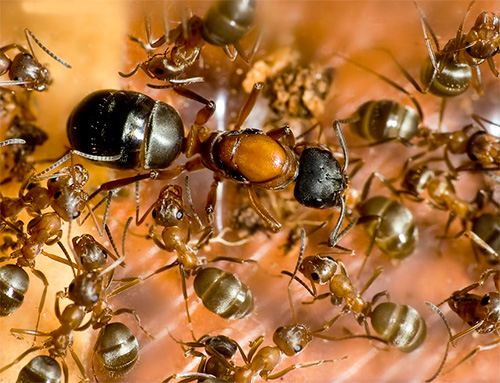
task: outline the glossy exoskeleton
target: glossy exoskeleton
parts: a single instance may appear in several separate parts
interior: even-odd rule
[[[160,101],[155,101],[146,95],[131,91],[101,90],[90,94],[79,103],[72,112],[68,120],[67,132],[72,148],[84,153],[101,156],[111,156],[122,153],[118,160],[102,163],[104,166],[122,169],[133,169],[137,168],[152,169],[161,169],[166,168],[177,158],[181,151],[184,134],[183,123],[178,113],[172,106]]]
[[[448,41],[444,48],[440,49],[437,39],[422,11],[418,8],[423,22],[424,35],[429,56],[422,66],[420,76],[425,88],[416,90],[427,91],[441,97],[452,97],[462,94],[469,86],[474,74],[477,82],[476,86],[479,93],[482,93],[481,84],[481,74],[479,66],[486,60],[492,73],[499,78],[499,74],[492,57],[499,52],[499,16],[492,12],[483,12],[478,16],[474,25],[467,35],[463,33],[465,19],[469,13],[474,1],[472,1],[469,6],[460,25],[457,30],[455,38]],[[437,49],[437,53],[432,50],[431,37]],[[427,30],[431,34],[430,39],[427,34]]]
[[[242,108],[232,130],[228,131],[210,132],[203,126],[213,111],[214,105],[206,100],[202,101],[206,106],[199,113],[182,149],[187,158],[200,155],[170,170],[156,171],[106,183],[102,185],[91,197],[102,191],[109,190],[148,178],[161,179],[173,179],[183,172],[207,168],[214,172],[214,181],[210,188],[205,209],[211,223],[215,205],[217,188],[221,180],[225,178],[245,185],[253,208],[273,231],[280,231],[281,225],[260,201],[254,188],[257,187],[270,190],[282,190],[295,181],[295,197],[302,205],[321,209],[337,206],[341,206],[341,212],[336,225],[329,238],[329,245],[334,246],[338,240],[338,235],[345,211],[344,194],[348,182],[346,171],[348,164],[348,151],[340,127],[344,120],[335,120],[333,126],[343,151],[344,162],[342,166],[327,148],[318,144],[303,143],[295,144],[295,137],[288,126],[274,129],[266,133],[257,129],[240,129],[251,111],[263,86],[261,83],[257,83]],[[100,115],[94,115],[81,125],[77,135],[79,140],[88,141],[88,146],[77,148],[81,151],[90,150],[91,146],[84,130],[91,127],[90,122],[103,129]],[[113,153],[107,151],[101,154],[115,154],[122,149],[126,153],[129,149],[124,145],[119,147],[115,144]],[[68,125],[68,133],[72,142],[71,133],[74,118],[70,118]],[[180,152],[176,147],[170,153],[174,159]],[[182,135],[178,134],[176,140],[182,141]],[[85,100],[77,109],[85,107]],[[129,157],[125,153],[122,158]],[[84,121],[87,117],[81,116]]]
[[[250,289],[232,274],[216,268],[211,267],[203,269],[197,273],[193,282],[194,289],[196,293],[200,298],[207,309],[224,318],[233,320],[242,318],[248,315],[252,312],[254,305],[254,299]]]
[[[146,21],[146,30],[149,46],[134,37],[130,39],[140,44],[148,53],[148,60],[138,64],[134,70],[127,74],[119,72],[122,77],[129,77],[133,75],[140,69],[150,78],[170,82],[166,87],[182,85],[203,81],[200,77],[182,79],[178,78],[183,72],[194,64],[199,58],[201,50],[206,42],[212,45],[221,46],[231,59],[235,59],[238,52],[246,62],[248,59],[240,44],[240,40],[249,32],[254,23],[256,0],[228,0],[218,1],[210,7],[203,19],[197,16],[193,16],[184,23],[169,31],[157,40],[152,42],[149,20]],[[157,48],[166,43],[168,45],[164,53],[152,54],[150,48]],[[233,54],[228,47],[232,45],[237,50]]]
[[[138,358],[139,349],[139,345],[136,338],[127,326],[119,322],[114,322],[107,325],[100,330],[94,347],[93,358],[95,354],[101,366],[113,377],[118,377],[127,373],[135,364]],[[91,367],[94,369],[93,362]]]
[[[13,85],[19,85],[29,91],[44,91],[51,82],[49,71],[38,60],[35,55],[31,41],[32,38],[40,47],[43,50],[54,59],[66,67],[71,69],[71,66],[51,52],[38,41],[31,31],[25,29],[26,38],[30,49],[29,51],[25,48],[17,44],[10,44],[0,48],[0,76],[8,72],[9,77],[11,81],[0,81],[0,86]],[[9,50],[16,49],[20,52],[11,60],[6,54]]]
[[[478,216],[473,220],[471,231],[475,234],[489,246],[492,251],[487,251],[484,247],[477,245],[473,240],[472,242],[473,248],[478,259],[483,258],[490,265],[498,265],[500,262],[500,217],[498,213],[485,213]]]
[[[61,383],[62,371],[58,362],[52,357],[44,355],[40,355],[35,357],[25,366],[20,371],[16,383]]]
[[[360,291],[354,287],[343,262],[324,255],[316,255],[304,258],[300,265],[299,270],[311,283],[312,290],[306,289],[314,296],[314,300],[325,298],[330,298],[333,305],[338,305],[344,302],[344,306],[341,312],[320,329],[313,331],[314,335],[327,330],[343,315],[351,313],[360,324],[364,324],[368,335],[370,334],[367,321],[370,317],[372,327],[381,338],[401,351],[406,352],[411,352],[422,344],[426,335],[426,324],[417,311],[408,305],[402,305],[391,302],[384,302],[375,306],[376,301],[384,296],[389,296],[387,291],[377,293],[370,302],[365,301],[362,295],[383,270],[378,268]],[[315,285],[329,283],[329,293],[318,295]],[[340,268],[340,273],[335,272]]]
[[[61,314],[59,303],[59,298],[56,298],[55,309],[55,313],[60,323],[60,327],[50,332],[42,332],[35,330],[11,329],[11,334],[19,336],[26,335],[30,335],[38,337],[44,337],[47,339],[39,346],[33,346],[24,352],[11,363],[1,368],[0,373],[8,369],[19,362],[29,354],[41,350],[47,350],[51,358],[60,358],[63,365],[63,369],[65,376],[65,382],[67,383],[69,378],[67,375],[68,369],[65,359],[68,350],[69,350],[84,380],[87,380],[87,375],[83,366],[79,358],[72,348],[73,340],[73,331],[80,331],[85,325],[80,328],[86,313],[79,307],[73,304],[67,305]]]

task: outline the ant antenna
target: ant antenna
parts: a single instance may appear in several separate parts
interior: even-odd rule
[[[32,44],[30,38],[31,37],[43,51],[55,60],[64,66],[70,69],[72,68],[68,63],[47,49],[35,36],[30,30],[26,28],[25,31],[26,36],[30,49],[34,56],[34,52]]]

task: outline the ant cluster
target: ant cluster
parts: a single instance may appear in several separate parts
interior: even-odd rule
[[[439,17],[416,1],[404,3],[405,18],[413,12],[413,25],[393,23],[410,30],[401,36],[411,53],[401,51],[384,28],[372,30],[363,42],[352,38],[367,22],[361,17],[352,25],[341,20],[353,5],[340,3],[298,3],[283,11],[282,5],[252,0],[216,0],[204,4],[128,3],[131,11],[119,42],[132,61],[108,61],[107,85],[73,85],[66,106],[50,101],[62,76],[79,76],[79,65],[87,77],[99,68],[90,68],[87,49],[78,45],[77,57],[51,40],[45,30],[23,25],[25,41],[5,42],[0,49],[0,337],[8,350],[0,354],[0,380],[23,382],[124,381],[249,383],[261,380],[356,381],[435,381],[468,371],[500,351],[500,294],[500,117],[497,113],[500,45],[500,16],[489,3],[457,3],[457,20],[447,41]],[[382,11],[388,4],[376,2],[380,26],[398,11]],[[61,125],[50,126],[43,100],[48,100]],[[46,147],[66,125],[67,144]],[[283,14],[302,12],[300,23]]]

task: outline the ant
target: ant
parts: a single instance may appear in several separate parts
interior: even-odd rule
[[[104,369],[111,374],[123,374],[132,368],[137,358],[138,342],[126,325],[119,323],[109,323],[113,317],[126,313],[132,315],[137,322],[140,328],[148,337],[153,338],[144,328],[135,310],[127,308],[113,309],[107,301],[108,296],[113,294],[108,292],[110,286],[113,281],[113,273],[115,268],[123,263],[124,255],[118,258],[88,234],[79,236],[74,237],[72,241],[77,261],[81,271],[73,280],[65,292],[59,292],[57,296],[61,298],[68,298],[87,313],[91,313],[91,319],[79,329],[82,331],[89,327],[100,330],[94,346],[92,358],[92,371],[96,380],[94,361],[96,355]],[[131,217],[125,226],[122,248],[123,253],[125,249],[125,235],[132,218]],[[106,267],[108,255],[115,260],[112,264]],[[118,253],[111,236],[109,237],[117,254]],[[112,353],[110,349],[116,350]]]
[[[188,136],[184,140],[182,124],[180,117],[172,127],[169,119],[165,132],[174,130],[175,134],[161,134],[153,140],[155,133],[146,134],[147,141],[152,140],[153,144],[146,142],[134,142],[134,146],[128,146],[128,139],[119,144],[114,136],[115,132],[127,128],[123,118],[134,111],[123,110],[119,103],[113,104],[113,112],[102,108],[117,96],[143,99],[147,97],[134,92],[100,91],[90,95],[75,108],[68,122],[68,135],[73,146],[86,153],[106,155],[122,152],[121,160],[128,160],[126,168],[135,168],[140,165],[131,158],[138,155],[141,144],[145,144],[146,152],[141,157],[148,160],[155,155],[169,160],[163,163],[142,163],[141,167],[153,169],[147,173],[105,183],[91,195],[90,199],[102,191],[107,191],[146,179],[173,179],[185,171],[189,172],[205,168],[214,172],[214,180],[210,188],[205,209],[210,224],[213,220],[218,184],[225,178],[245,185],[253,208],[274,233],[282,227],[261,202],[254,187],[272,190],[282,190],[295,181],[294,197],[302,205],[319,209],[323,209],[340,206],[341,210],[338,220],[329,238],[329,245],[334,247],[340,238],[339,232],[345,213],[344,193],[348,183],[346,172],[348,164],[348,152],[340,127],[346,120],[334,120],[333,127],[343,151],[344,165],[340,164],[329,149],[318,144],[302,143],[295,144],[294,135],[288,126],[277,128],[265,133],[257,129],[240,129],[253,107],[263,87],[263,83],[257,83],[245,102],[231,131],[210,132],[203,125],[214,112],[214,104],[190,91],[178,88],[176,92],[199,101],[206,105],[198,114]],[[171,164],[182,151],[188,158],[201,154],[174,169],[154,170]],[[99,143],[110,143],[105,147],[96,147],[92,137],[99,135]],[[110,119],[118,112],[124,115],[120,118]],[[110,161],[107,166],[121,166]],[[161,143],[163,150],[154,145]],[[106,133],[102,138],[101,131]]]
[[[22,360],[31,353],[41,350],[47,350],[51,358],[61,358],[65,379],[65,383],[68,383],[69,378],[68,369],[65,359],[68,350],[69,350],[83,378],[83,381],[88,381],[87,375],[80,359],[72,348],[73,340],[73,331],[80,331],[84,329],[85,325],[81,326],[85,316],[83,308],[73,304],[67,305],[61,314],[59,299],[60,297],[56,296],[55,311],[56,316],[60,323],[60,327],[50,332],[41,332],[37,330],[11,329],[11,333],[19,338],[25,335],[39,336],[48,338],[39,346],[33,346],[18,356],[14,361],[0,369],[0,373],[5,371]]]
[[[124,283],[108,296],[115,295],[134,285],[172,268],[178,266],[181,277],[183,294],[188,321],[192,330],[191,317],[189,311],[186,279],[192,276],[196,276],[193,283],[196,294],[201,298],[206,308],[226,319],[239,319],[250,314],[254,306],[254,298],[248,287],[232,274],[216,268],[202,268],[202,265],[219,261],[227,261],[241,263],[249,263],[255,261],[229,257],[218,257],[208,260],[197,256],[198,250],[210,239],[212,232],[212,226],[203,229],[203,233],[195,246],[189,244],[190,231],[195,222],[202,224],[193,208],[193,218],[189,215],[184,206],[181,187],[177,185],[167,185],[160,192],[159,197],[144,214],[138,222],[140,226],[151,211],[155,224],[164,228],[160,240],[154,233],[154,225],[148,233],[159,248],[168,252],[176,252],[177,258],[174,262],[162,267],[145,277],[132,277],[119,280]],[[192,208],[191,194],[187,192],[189,202]],[[189,190],[188,180],[186,177],[186,190]],[[187,225],[187,235],[184,231],[183,225]]]
[[[0,263],[10,259],[17,259],[16,264],[8,264],[0,268],[0,278],[4,281],[1,293],[2,299],[5,303],[2,307],[2,316],[6,316],[10,315],[19,308],[22,304],[29,285],[29,279],[28,274],[22,269],[28,267],[31,271],[44,285],[38,310],[36,329],[38,329],[40,319],[49,283],[46,277],[42,271],[35,268],[35,259],[38,255],[43,254],[51,259],[67,265],[74,266],[69,257],[65,259],[46,252],[43,249],[45,245],[52,245],[56,243],[61,246],[60,240],[63,233],[61,229],[61,219],[54,213],[45,213],[31,220],[27,226],[27,233],[24,233],[19,227],[0,217],[1,221],[18,235],[18,249],[12,252],[11,256],[0,258]]]
[[[381,267],[377,268],[370,278],[359,292],[353,285],[343,262],[321,254],[306,257],[298,266],[299,271],[311,282],[311,288],[297,276],[286,271],[282,271],[282,274],[291,276],[300,283],[314,298],[313,302],[319,299],[330,298],[333,305],[338,305],[344,302],[344,306],[339,314],[334,317],[323,327],[312,331],[315,337],[323,337],[320,333],[328,330],[341,316],[352,313],[360,325],[364,324],[369,339],[381,340],[395,347],[402,352],[411,352],[422,344],[426,335],[426,324],[417,311],[410,306],[397,304],[389,301],[381,303],[375,306],[376,301],[383,297],[389,298],[389,294],[386,290],[375,294],[370,302],[365,301],[362,296],[382,271]],[[329,283],[330,292],[318,296],[315,284]],[[367,318],[371,319],[372,327],[381,338],[370,336]],[[341,273],[336,273],[339,267]]]
[[[201,50],[206,42],[212,45],[223,47],[226,54],[234,61],[238,53],[245,62],[249,62],[257,49],[258,43],[257,41],[249,59],[240,44],[240,40],[248,33],[254,22],[256,1],[239,0],[219,1],[210,7],[203,19],[197,16],[193,16],[174,29],[168,31],[168,26],[165,21],[165,34],[156,41],[152,41],[150,21],[146,18],[145,23],[148,45],[137,38],[130,36],[131,40],[139,44],[148,54],[148,60],[138,64],[130,73],[119,72],[120,76],[127,78],[132,76],[140,69],[150,78],[169,82],[169,85],[148,85],[154,88],[163,88],[188,85],[193,83],[205,81],[200,77],[182,79],[178,78],[184,71],[192,66],[199,58]],[[163,54],[152,54],[151,49],[160,47],[166,43],[168,46]],[[235,52],[231,52],[229,48],[230,44],[235,48]]]
[[[437,378],[441,372],[446,362],[450,344],[454,345],[456,341],[464,336],[476,331],[479,334],[488,334],[493,332],[497,335],[497,339],[485,345],[481,345],[477,346],[457,363],[454,368],[471,358],[479,352],[497,347],[500,343],[500,337],[498,337],[500,297],[500,270],[489,269],[482,273],[478,282],[472,284],[460,290],[454,292],[442,302],[436,306],[429,302],[426,303],[440,315],[448,330],[449,336],[444,356],[435,374],[425,382],[430,382]],[[449,323],[438,307],[447,302],[449,306],[463,321],[467,323],[470,327],[454,335],[452,335]],[[484,284],[491,275],[496,291],[490,292],[482,296],[470,292]]]
[[[68,68],[72,68],[70,65],[48,50],[34,35],[31,31],[25,28],[26,39],[30,49],[29,51],[20,45],[13,43],[0,48],[0,75],[4,75],[8,72],[11,81],[0,81],[0,86],[17,85],[21,86],[28,91],[44,91],[51,82],[49,71],[38,60],[35,55],[31,39],[35,41],[40,48],[56,61]],[[4,53],[15,48],[20,52],[12,60]]]

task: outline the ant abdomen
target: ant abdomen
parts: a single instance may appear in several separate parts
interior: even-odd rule
[[[360,117],[357,121],[350,124],[351,131],[355,134],[371,142],[377,142],[390,139],[397,138],[409,141],[418,133],[418,129],[420,122],[420,118],[414,109],[407,106],[403,106],[396,102],[391,100],[381,100],[375,101],[371,100],[363,104],[357,109],[356,114]]]
[[[414,249],[418,236],[418,230],[415,226],[413,216],[410,210],[397,200],[393,200],[384,196],[376,196],[360,203],[358,207],[361,217],[377,217],[377,220],[372,220],[366,224],[366,229],[370,236],[375,236],[375,242],[379,248],[391,258],[402,259],[410,255]]]
[[[52,383],[61,383],[62,372],[59,363],[52,357],[44,355],[39,355],[34,358],[25,366],[21,370],[15,383],[31,383],[35,382]]]
[[[197,274],[193,283],[196,294],[200,297],[204,305],[207,309],[224,318],[229,319],[239,319],[248,315],[252,312],[254,305],[254,298],[249,288],[245,285],[234,275],[217,268],[204,268]]]
[[[471,83],[472,77],[472,71],[469,64],[449,59],[443,62],[442,70],[435,74],[435,69],[430,59],[428,57],[423,63],[420,74],[421,81],[424,86],[428,86],[428,91],[433,94],[440,97],[452,97],[460,95],[466,91]]]
[[[256,4],[255,0],[233,0],[229,1],[219,1],[208,10],[203,20],[202,34],[204,39],[211,44],[217,46],[231,45],[237,43],[249,30],[253,24],[255,16],[255,8]]]
[[[473,223],[472,231],[491,247],[490,248],[498,254],[500,254],[500,219],[498,215],[499,214],[485,213],[476,218]],[[491,254],[480,246],[478,246],[472,241],[473,246],[475,250],[479,250],[480,253],[489,265],[498,265],[500,262],[499,257]]]
[[[375,307],[370,316],[373,329],[381,336],[402,352],[411,352],[421,345],[425,339],[426,335],[426,323],[415,309],[407,305],[401,305],[391,302],[383,302]]]
[[[113,376],[121,376],[128,372],[135,364],[138,358],[139,346],[136,338],[127,326],[119,322],[115,322],[105,326],[101,331],[98,338],[95,349],[99,362],[105,370]]]
[[[29,276],[23,268],[12,264],[8,264],[0,268],[0,316],[8,316],[18,309],[22,304],[29,286]]]

